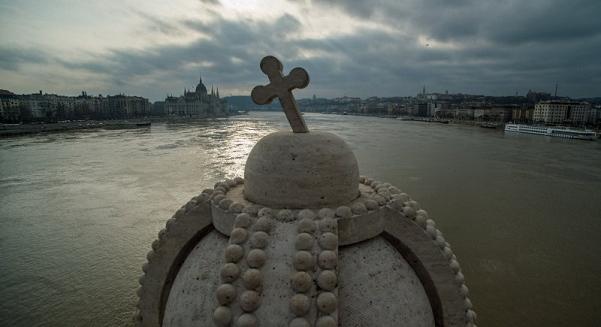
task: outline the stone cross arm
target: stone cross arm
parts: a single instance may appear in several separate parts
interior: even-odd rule
[[[307,133],[308,129],[304,120],[300,113],[296,102],[291,91],[296,88],[303,88],[307,86],[309,82],[309,75],[304,69],[299,67],[292,69],[288,76],[282,76],[283,64],[273,56],[266,56],[261,60],[260,67],[263,72],[268,76],[270,83],[264,86],[256,86],[251,93],[251,97],[255,103],[261,105],[270,103],[274,98],[278,98],[294,133]]]

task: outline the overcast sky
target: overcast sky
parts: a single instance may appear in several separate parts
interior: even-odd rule
[[[264,55],[273,54],[283,60],[285,73],[298,65],[309,71],[311,83],[298,97],[375,96],[415,95],[425,84],[427,91],[500,95],[525,94],[529,89],[552,92],[558,81],[560,94],[576,97],[601,96],[601,0],[435,0],[331,1],[175,0],[157,2],[132,0],[106,1],[0,1],[0,88],[19,93],[43,92],[73,95],[85,90],[90,94],[108,94],[123,93],[147,97],[153,101],[163,99],[166,94],[180,95],[184,88],[195,88],[200,72],[207,87],[218,86],[222,95],[249,95],[253,86],[268,82],[257,66]]]

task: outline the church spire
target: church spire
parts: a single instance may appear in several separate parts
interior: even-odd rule
[[[216,95],[218,99],[219,97],[219,90],[217,86]]]
[[[199,79],[199,83],[196,88],[196,94],[199,96],[206,96],[207,94],[207,90],[205,86],[202,81],[202,77],[200,74]]]

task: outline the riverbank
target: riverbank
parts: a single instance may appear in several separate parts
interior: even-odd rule
[[[154,122],[186,123],[196,121],[200,121],[208,119],[223,118],[226,117],[151,117],[147,118],[126,120],[93,120],[69,121],[50,123],[11,124],[0,124],[0,138],[5,138],[31,134],[64,132],[76,130],[95,129],[120,129],[143,128],[147,128]]]
[[[27,124],[4,124],[0,125],[0,138],[13,137],[23,135],[43,133],[62,132],[74,130],[95,129],[117,129],[140,128],[148,127],[151,124],[149,120],[118,120],[96,121],[88,120],[90,121],[76,121],[49,123]]]
[[[454,119],[446,119],[426,117],[420,117],[405,115],[388,115],[376,114],[354,113],[344,113],[331,112],[327,113],[320,113],[322,114],[345,115],[352,116],[373,117],[391,119],[397,119],[403,121],[410,121],[431,123],[448,124],[453,124],[469,126],[480,127],[483,125],[487,128],[497,128],[503,131],[504,123],[500,122],[488,122],[472,120]]]
[[[363,113],[346,113],[329,112],[320,114],[326,114],[350,116],[375,117],[380,118],[395,119],[403,121],[416,122],[430,123],[447,124],[468,126],[485,128],[488,129],[495,129],[500,131],[504,131],[505,125],[508,123],[499,121],[485,121],[461,119],[443,118],[421,117],[405,115],[398,116],[394,115],[367,114]],[[594,131],[597,135],[601,135],[601,128],[595,127],[586,127],[586,128],[574,126],[554,125],[545,125],[548,127],[583,129]],[[531,124],[525,124],[530,126]]]

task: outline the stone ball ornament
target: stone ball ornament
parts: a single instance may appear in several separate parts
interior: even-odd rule
[[[271,55],[261,61],[260,68],[269,80],[268,84],[255,87],[252,91],[252,100],[261,105],[279,99],[292,130],[266,134],[252,149],[246,162],[244,175],[219,182],[195,196],[172,216],[151,246],[139,282],[137,311],[133,319],[136,326],[158,327],[213,326],[416,326],[475,327],[477,318],[457,256],[427,211],[399,188],[359,174],[358,163],[350,147],[339,137],[325,131],[309,131],[292,93],[294,89],[308,87],[309,75],[303,68],[294,68],[285,76],[283,64]]]

